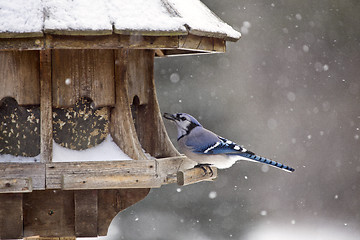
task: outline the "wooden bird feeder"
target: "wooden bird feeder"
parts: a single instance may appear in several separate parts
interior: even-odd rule
[[[213,177],[199,169],[189,169],[185,166],[192,161],[177,152],[169,139],[164,127],[156,95],[154,81],[154,58],[181,55],[225,52],[226,41],[237,41],[241,35],[223,22],[199,1],[161,0],[125,1],[96,1],[83,5],[77,1],[46,2],[38,0],[29,0],[14,8],[14,4],[0,8],[0,155],[0,226],[0,239],[29,238],[74,239],[78,237],[93,237],[106,235],[110,223],[117,213],[146,197],[150,189],[173,183],[184,185],[216,178],[216,168]],[[108,137],[132,160],[117,159],[107,160],[107,152],[103,152],[101,161],[73,161],[67,157],[61,161],[55,161],[55,146],[78,152],[97,147]]]

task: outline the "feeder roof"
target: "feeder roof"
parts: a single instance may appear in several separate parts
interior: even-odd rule
[[[232,41],[237,41],[242,35],[220,19],[199,0],[90,0],[15,0],[11,1],[5,0],[0,0],[0,38],[17,38],[40,37],[45,34],[60,35],[103,35],[120,34],[129,35],[136,34],[156,36],[161,36],[192,35],[219,38]]]

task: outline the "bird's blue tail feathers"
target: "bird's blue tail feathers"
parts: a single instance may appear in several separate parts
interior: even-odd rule
[[[284,170],[290,172],[294,172],[295,170],[295,169],[278,162],[256,155],[251,152],[245,152],[238,154],[239,155],[253,161],[255,161],[270,165]]]

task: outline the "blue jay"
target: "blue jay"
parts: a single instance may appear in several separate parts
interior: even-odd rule
[[[231,141],[219,136],[203,127],[195,118],[188,114],[184,113],[178,113],[174,114],[164,113],[163,117],[174,122],[177,124],[178,138],[177,140],[179,145],[180,151],[192,160],[198,163],[197,167],[201,167],[206,172],[205,166],[214,166],[220,169],[229,168],[238,160],[243,160],[259,162],[266,164],[291,172],[296,171],[293,168],[269,159],[261,157],[253,153]]]

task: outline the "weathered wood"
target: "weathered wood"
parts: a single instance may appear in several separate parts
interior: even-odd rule
[[[74,50],[53,50],[52,59],[52,72],[53,70],[52,78],[53,106],[58,108],[61,107],[68,107],[73,106],[80,97],[88,97],[92,99],[96,107],[107,106],[111,106],[115,103],[114,80],[114,55],[112,50],[98,50],[94,49],[80,50],[72,49]]]
[[[221,52],[219,53],[226,52],[226,41],[223,39],[214,38],[213,40],[214,42],[214,51],[217,52]]]
[[[201,37],[218,38],[223,39],[227,38],[227,35],[223,33],[209,32],[208,32],[201,30],[192,28],[191,30],[190,28],[189,34],[197,37]],[[234,38],[228,38],[228,40],[233,41],[237,41],[238,39],[235,40]]]
[[[33,237],[28,237],[22,238],[25,240],[76,240],[76,237],[45,237],[35,236],[31,236]]]
[[[97,228],[98,222],[97,223],[98,209],[98,190],[86,190],[84,191],[74,191],[75,211],[75,233],[77,237],[96,237],[98,236],[97,232]]]
[[[157,188],[161,187],[161,183],[158,178],[156,178],[155,174],[151,175],[138,175],[128,176],[121,174],[117,175],[91,174],[83,174],[79,175],[69,174],[63,174],[62,189],[65,190],[71,190],[94,189],[114,189],[139,188]]]
[[[115,90],[116,94],[115,105],[111,111],[110,128],[110,132],[112,137],[114,141],[127,155],[133,159],[147,159],[142,149],[138,139],[136,133],[135,127],[133,122],[128,94],[127,74],[128,58],[128,50],[124,49],[119,50],[115,50]]]
[[[141,160],[137,161],[113,161],[91,162],[62,162],[47,164],[46,167],[46,189],[62,189],[63,178],[69,179],[64,181],[70,184],[69,180],[72,177],[69,175],[73,175],[73,180],[77,179],[76,175],[77,176],[82,176],[85,180],[92,177],[97,178],[103,177],[105,181],[107,177],[111,178],[111,176],[119,176],[121,179],[121,176],[127,177],[128,176],[151,176],[155,179],[156,170],[155,168],[156,164],[154,160]],[[104,183],[93,181],[89,181],[93,189],[95,183],[99,189],[106,187],[106,183]],[[121,185],[121,182],[118,182],[119,186]],[[117,184],[114,181],[113,184]]]
[[[109,225],[114,217],[121,211],[127,208],[141,200],[145,198],[151,189],[145,188],[147,189],[130,189],[108,190],[99,190],[98,193],[98,233],[101,237],[107,235]]]
[[[148,88],[149,86],[148,81],[153,78],[153,68],[154,52],[151,50],[129,50],[128,57],[127,74],[126,78],[127,78],[129,100],[132,101],[136,95],[139,100],[140,105],[149,103],[148,97],[149,98]]]
[[[158,57],[164,57],[165,56],[164,52],[160,49],[155,49],[155,52]]]
[[[191,36],[183,36],[179,37],[179,47],[182,49],[198,49],[202,39],[202,37],[200,37],[193,35],[189,35]]]
[[[0,194],[0,239],[18,239],[23,237],[23,194]]]
[[[179,49],[193,50],[209,52],[209,53],[214,52],[225,52],[225,47],[226,43],[224,39],[220,39],[211,37],[199,36],[188,34],[190,35],[184,36],[180,36],[179,39]]]
[[[8,38],[31,38],[42,37],[44,35],[43,32],[0,32],[0,39],[5,38],[5,39]]]
[[[57,35],[61,35],[80,36],[96,36],[107,35],[111,35],[113,31],[111,30],[67,30],[49,29],[45,29],[44,33],[45,32],[47,34]]]
[[[40,110],[41,114],[40,115],[40,138],[41,158],[41,162],[48,163],[52,161],[52,136],[53,138],[52,131],[52,102],[51,81],[52,77],[51,60],[51,50],[40,50],[40,85],[41,89]]]
[[[45,189],[45,164],[37,163],[0,163],[0,176],[6,176],[6,178],[20,179],[25,177],[27,178],[31,178],[32,184],[32,189],[35,190],[41,190]]]
[[[37,38],[0,38],[0,50],[39,50],[44,48],[44,44],[45,40],[44,38],[39,37]]]
[[[22,193],[31,192],[32,190],[32,182],[31,178],[9,178],[5,177],[5,178],[0,177],[0,193]]]
[[[191,160],[184,155],[179,156],[164,158],[160,158],[156,160],[157,164],[157,173],[160,178],[161,178],[162,184],[166,184],[175,183],[177,182],[177,172],[192,168],[196,165],[197,165],[197,163]]]
[[[111,35],[89,36],[50,35],[47,34],[46,36],[38,38],[28,38],[0,39],[0,49],[5,50],[12,50],[25,49],[29,50],[52,49],[113,49],[124,48],[147,49],[163,49],[166,57],[168,52],[170,56],[176,52],[176,55],[189,54],[195,54],[221,52],[225,52],[226,39],[206,36],[197,36],[192,34],[177,36],[148,36],[139,34],[135,35],[119,35],[115,34]],[[183,49],[183,51],[173,51],[177,49]],[[165,51],[170,49],[171,51]]]
[[[213,181],[217,176],[217,168],[211,167],[212,171],[212,174],[209,168],[207,167],[206,166],[207,171],[205,174],[205,171],[201,168],[194,168],[183,171],[179,171],[177,174],[177,180],[179,185],[187,185],[203,181]]]
[[[130,50],[129,54],[141,57],[144,59],[140,60],[143,65],[142,69],[148,72],[145,74],[137,74],[133,72],[136,68],[129,68],[128,77],[133,76],[133,82],[140,82],[144,85],[144,89],[147,89],[146,104],[141,105],[133,104],[135,125],[138,137],[142,147],[155,158],[178,156],[180,155],[170,141],[163,123],[162,117],[157,100],[154,79],[154,50]],[[140,78],[134,78],[136,77],[142,77]]]
[[[131,35],[122,35],[112,34],[114,35],[94,36],[59,36],[55,35],[47,37],[46,42],[46,47],[56,49],[107,49],[130,48],[140,48],[144,49],[165,48],[178,48],[178,36],[153,36]]]
[[[73,191],[46,190],[44,191],[33,191],[32,193],[24,194],[23,198],[24,224],[24,236],[27,237],[35,235],[46,237],[52,237],[75,236],[75,226],[74,193]]]
[[[38,51],[0,51],[0,100],[6,97],[12,97],[17,100],[19,105],[36,105],[40,104],[40,97],[39,74],[39,55]]]

